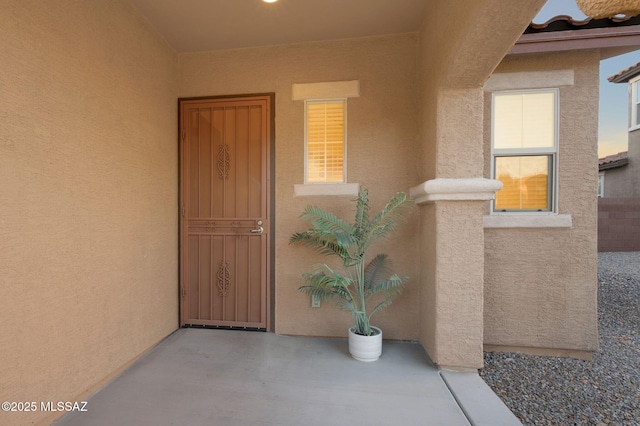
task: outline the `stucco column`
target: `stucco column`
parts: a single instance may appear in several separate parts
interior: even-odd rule
[[[452,0],[447,2],[435,2],[425,16],[420,34],[420,82],[421,86],[420,109],[421,133],[420,177],[411,193],[421,205],[420,266],[421,270],[420,339],[434,362],[445,367],[477,368],[482,366],[483,318],[484,237],[483,221],[487,200],[493,197],[496,184],[484,180],[483,119],[484,102],[483,85],[532,19],[544,4],[546,0],[532,0],[525,2],[510,2],[502,0],[482,0],[476,1]],[[495,22],[501,22],[500,36],[496,38]],[[454,21],[459,25],[451,26]]]
[[[499,181],[480,178],[441,178],[428,181],[411,189],[411,195],[421,208],[422,238],[423,243],[422,262],[421,322],[420,339],[434,363],[443,368],[480,368],[483,364],[483,291],[484,267],[484,240],[483,217],[485,201],[493,198],[502,185]]]
[[[481,368],[483,363],[483,293],[484,271],[484,236],[483,217],[487,200],[492,199],[501,186],[500,182],[482,178],[484,167],[483,142],[483,113],[484,95],[481,88],[441,89],[437,90],[434,127],[430,138],[425,138],[426,166],[435,177],[413,188],[410,194],[421,207],[421,309],[420,340],[434,362],[442,367],[459,368]]]

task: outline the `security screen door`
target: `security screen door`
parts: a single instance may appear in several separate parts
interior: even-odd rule
[[[267,329],[270,218],[269,209],[270,96],[255,96],[253,97],[180,100],[181,199],[180,212],[180,279],[181,325],[263,329]]]

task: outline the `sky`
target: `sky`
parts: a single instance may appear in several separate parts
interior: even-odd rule
[[[598,147],[599,157],[613,154],[627,150],[628,132],[628,85],[624,83],[616,84],[609,82],[606,78],[640,61],[640,49],[636,51],[601,61],[600,70],[600,90]],[[547,3],[533,21],[537,23],[543,23],[556,15],[568,15],[578,20],[587,19],[577,6],[574,0],[548,0]]]

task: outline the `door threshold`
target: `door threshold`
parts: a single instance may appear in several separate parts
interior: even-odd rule
[[[190,324],[184,324],[181,328],[201,328],[206,329],[229,330],[240,330],[245,331],[266,332],[266,328],[247,327],[235,326],[216,326],[212,325]]]

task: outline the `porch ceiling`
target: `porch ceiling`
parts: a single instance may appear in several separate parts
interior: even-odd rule
[[[147,21],[180,53],[308,42],[383,35],[419,31],[427,4],[432,0],[282,0],[270,5],[259,0],[129,0],[132,4]]]

